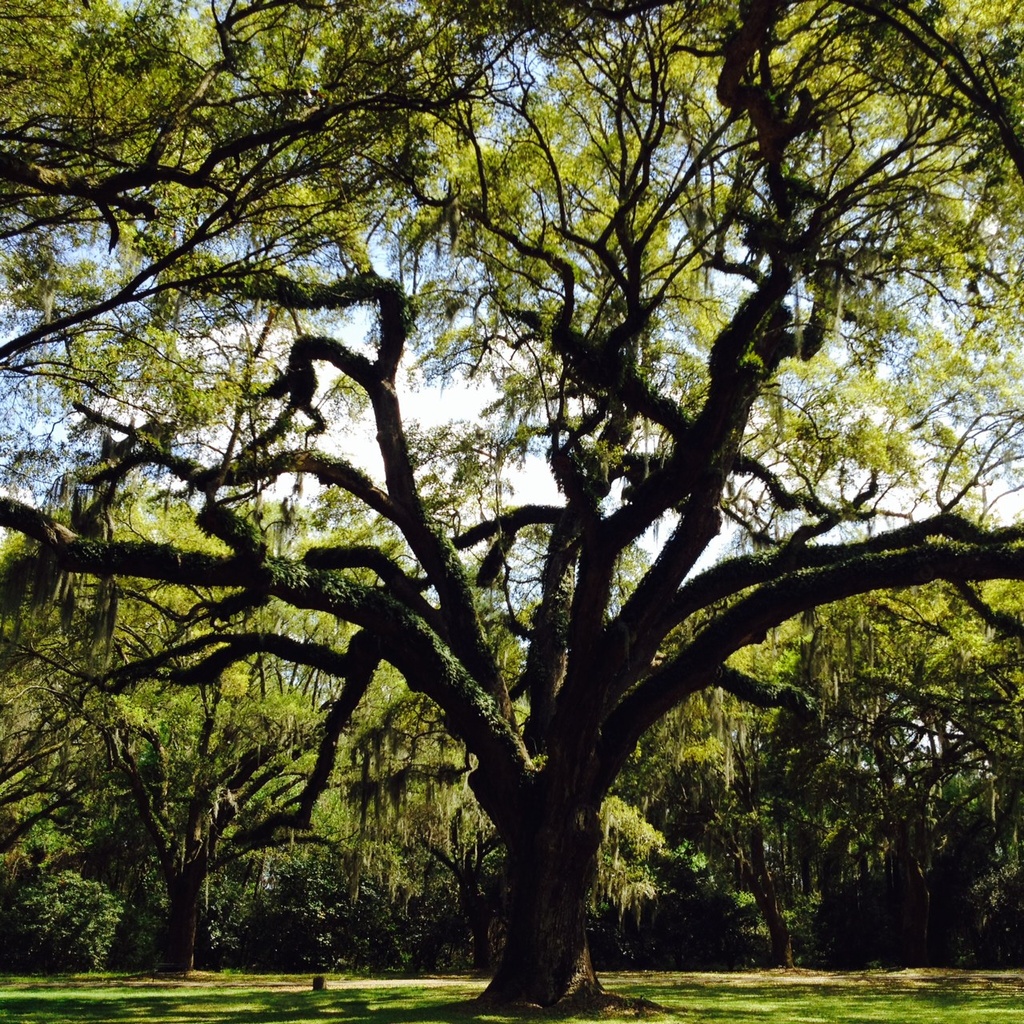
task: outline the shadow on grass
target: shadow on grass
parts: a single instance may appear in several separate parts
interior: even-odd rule
[[[214,981],[176,986],[73,979],[0,982],[0,1020],[8,1024],[317,1024],[328,1021],[350,1024],[532,1024],[547,1020],[595,1021],[594,1016],[527,1009],[515,1012],[482,1007],[473,1001],[483,986],[468,979],[406,981],[328,982],[327,990],[315,992],[299,985],[299,980],[225,978]],[[770,974],[737,975],[633,974],[605,977],[610,991],[658,1003],[664,1010],[637,1014],[609,1009],[595,1018],[608,1024],[684,1021],[688,1024],[884,1024],[936,1024],[1024,1024],[1024,1001],[1020,975],[993,981],[980,976],[921,977],[876,975],[843,976]]]
[[[451,1002],[452,992],[426,994],[421,990],[392,993],[385,991],[331,991],[299,993],[268,990],[219,989],[214,991],[182,990],[147,992],[101,989],[93,991],[77,989],[63,990],[48,988],[12,992],[0,990],[0,1021],[21,1024],[166,1024],[308,1024],[342,1020],[349,1024],[442,1024],[505,1019],[477,1015],[471,997]]]

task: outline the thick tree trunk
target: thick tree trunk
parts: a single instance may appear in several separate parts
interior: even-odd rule
[[[482,1000],[490,1004],[524,1003],[549,1006],[566,1001],[586,1003],[598,998],[602,992],[591,962],[586,935],[587,909],[601,835],[596,806],[576,806],[573,810],[548,811],[543,825],[535,829],[511,856],[511,902],[506,943],[498,969]]]

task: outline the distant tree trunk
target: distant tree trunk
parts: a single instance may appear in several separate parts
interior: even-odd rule
[[[926,967],[930,965],[928,941],[930,910],[930,895],[922,866],[916,859],[910,858],[904,865],[904,898],[902,920],[903,964],[907,967]]]
[[[794,967],[794,961],[790,931],[778,899],[778,895],[773,876],[767,864],[763,833],[759,825],[753,825],[749,835],[749,859],[740,851],[737,857],[743,882],[751,892],[768,928],[771,945],[771,962],[773,966],[789,968]]]
[[[911,847],[910,827],[905,823],[900,830],[898,845],[898,854],[902,887],[901,916],[901,959],[904,967],[930,967],[928,943],[930,908],[930,894],[923,865]]]
[[[492,966],[491,927],[494,920],[494,911],[484,894],[478,891],[471,893],[464,893],[461,898],[469,922],[472,939],[473,955],[472,967],[477,971],[489,971]]]
[[[194,967],[194,962],[200,897],[207,870],[205,858],[190,862],[172,875],[164,874],[169,903],[168,926],[163,950],[164,960],[178,970],[188,971]]]
[[[472,940],[473,970],[488,971],[492,968],[492,954],[491,931],[496,915],[495,907],[484,890],[484,861],[487,855],[500,845],[495,837],[477,835],[472,847],[461,852],[447,852],[439,847],[427,844],[427,851],[446,869],[452,873],[457,882],[460,904],[469,925]]]
[[[747,814],[747,823],[740,827],[733,839],[733,852],[743,883],[752,894],[769,930],[771,949],[771,965],[792,969],[794,962],[790,932],[781,907],[773,875],[768,864],[763,829],[758,816],[758,790],[756,761],[751,767],[741,747],[735,747],[734,757],[737,773],[736,792]]]

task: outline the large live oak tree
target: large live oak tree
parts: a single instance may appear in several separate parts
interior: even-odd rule
[[[13,67],[12,118],[0,138],[11,305],[4,372],[38,384],[72,424],[79,447],[105,431],[104,451],[76,476],[114,529],[90,533],[24,496],[27,458],[13,459],[0,524],[35,539],[66,572],[194,587],[217,665],[264,648],[281,657],[333,659],[350,706],[382,660],[437,704],[473,759],[472,788],[509,849],[512,898],[507,943],[487,998],[546,1004],[600,993],[585,941],[586,907],[601,837],[598,808],[643,731],[698,690],[718,685],[755,700],[786,700],[729,664],[731,656],[801,610],[875,588],[1024,576],[1022,529],[993,520],[992,489],[1014,489],[1022,419],[1014,387],[1020,243],[1010,208],[1019,192],[1016,14],[863,2],[660,3],[532,9],[505,21],[436,4],[356,14],[342,4],[271,0],[213,5],[209,18],[171,18],[167,5],[139,6],[164,32],[162,45],[108,62],[85,44],[124,33],[125,8],[93,0],[88,17],[52,37],[86,96],[68,104],[36,68]],[[409,427],[400,402],[416,354],[434,374],[489,381],[493,402],[478,424]],[[272,637],[231,640],[245,609],[275,601],[328,614],[343,623],[336,652]],[[195,547],[117,516],[116,494],[143,475],[219,543]],[[322,534],[297,553],[274,542],[267,511],[297,480],[311,481]],[[341,454],[363,402],[373,420],[376,465]],[[142,111],[134,123],[101,89],[123,90],[132,65]],[[549,500],[515,503],[523,471],[552,479]],[[317,773],[298,816],[326,780]],[[122,669],[97,665],[98,681]]]

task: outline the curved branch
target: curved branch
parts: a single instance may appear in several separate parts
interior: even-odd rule
[[[309,828],[315,803],[326,789],[336,761],[338,741],[366,690],[382,658],[380,648],[375,638],[364,631],[353,636],[344,655],[337,656],[340,660],[336,674],[345,677],[346,684],[341,695],[330,703],[324,720],[316,761],[301,791],[292,799],[293,809],[272,815],[253,828],[240,834],[237,839],[245,845],[256,846],[264,842],[276,831],[282,828]]]
[[[987,626],[996,631],[1019,641],[1024,641],[1024,624],[1015,616],[1001,611],[989,605],[968,582],[962,581],[955,584],[956,588],[967,604]]]
[[[41,195],[83,198],[102,208],[116,208],[137,217],[152,220],[157,217],[156,206],[151,202],[123,195],[126,185],[118,183],[116,175],[104,180],[89,176],[78,176],[25,161],[12,154],[0,152],[0,179],[26,187]]]
[[[659,716],[698,690],[719,681],[726,658],[746,646],[762,641],[769,629],[810,608],[874,590],[921,585],[939,580],[1024,579],[1024,543],[997,541],[968,543],[951,541],[924,542],[897,550],[838,554],[831,564],[784,573],[756,588],[721,614],[677,655],[633,689],[607,718],[602,753],[610,765],[620,765],[641,735]]]
[[[326,486],[336,486],[356,497],[368,507],[403,529],[407,518],[389,495],[374,484],[371,478],[347,461],[315,450],[277,453],[262,463],[252,462],[246,465],[237,465],[224,475],[225,484],[234,485],[276,478],[288,474],[308,474]]]
[[[51,517],[27,505],[9,498],[0,497],[0,526],[22,534],[41,543],[52,550],[62,550],[77,540],[77,534]]]
[[[229,633],[213,632],[168,648],[153,656],[134,661],[111,672],[106,678],[108,689],[118,693],[129,685],[151,676],[162,675],[175,684],[185,686],[207,683],[233,664],[257,653],[271,654],[290,662],[316,668],[336,676],[345,676],[346,657],[328,646],[275,633],[259,632]],[[167,668],[172,662],[197,655],[211,647],[217,648],[195,664],[184,668]]]
[[[436,610],[424,598],[422,592],[430,585],[425,581],[415,579],[407,574],[378,548],[364,545],[349,547],[332,546],[310,548],[303,557],[303,562],[313,568],[333,571],[356,568],[368,568],[377,575],[391,593],[404,602],[416,614],[423,618],[436,630],[440,631],[443,627]]]
[[[661,626],[662,635],[701,609],[727,599],[748,589],[788,574],[828,567],[843,560],[904,550],[924,545],[932,538],[974,544],[1009,545],[1024,539],[1024,527],[1010,527],[994,531],[986,531],[970,521],[955,514],[939,514],[929,519],[907,525],[862,541],[843,544],[798,547],[784,546],[776,550],[730,559],[707,570],[682,586],[665,608]]]
[[[904,3],[881,3],[876,0],[840,0],[844,5],[873,19],[880,20],[894,29],[943,73],[951,87],[996,128],[1000,139],[1020,178],[1024,181],[1024,141],[1018,133],[1018,119],[1013,116],[1002,96],[991,91],[992,75],[980,73],[962,49],[927,21],[926,17]]]
[[[224,557],[180,548],[172,544],[145,541],[97,540],[84,538],[45,513],[9,498],[0,498],[0,527],[13,530],[39,542],[52,552],[62,569],[101,577],[124,576],[154,579],[163,582],[189,585],[238,587],[257,585],[262,577],[259,568],[250,561],[236,556]]]
[[[526,505],[508,511],[494,519],[481,522],[453,539],[455,549],[464,550],[497,535],[514,536],[522,529],[531,525],[553,525],[558,522],[564,512],[564,508],[560,506],[544,505]]]
[[[814,697],[798,687],[783,683],[766,683],[729,666],[723,666],[717,678],[718,686],[747,703],[762,708],[785,708],[799,712],[806,712],[814,707],[815,701]]]

